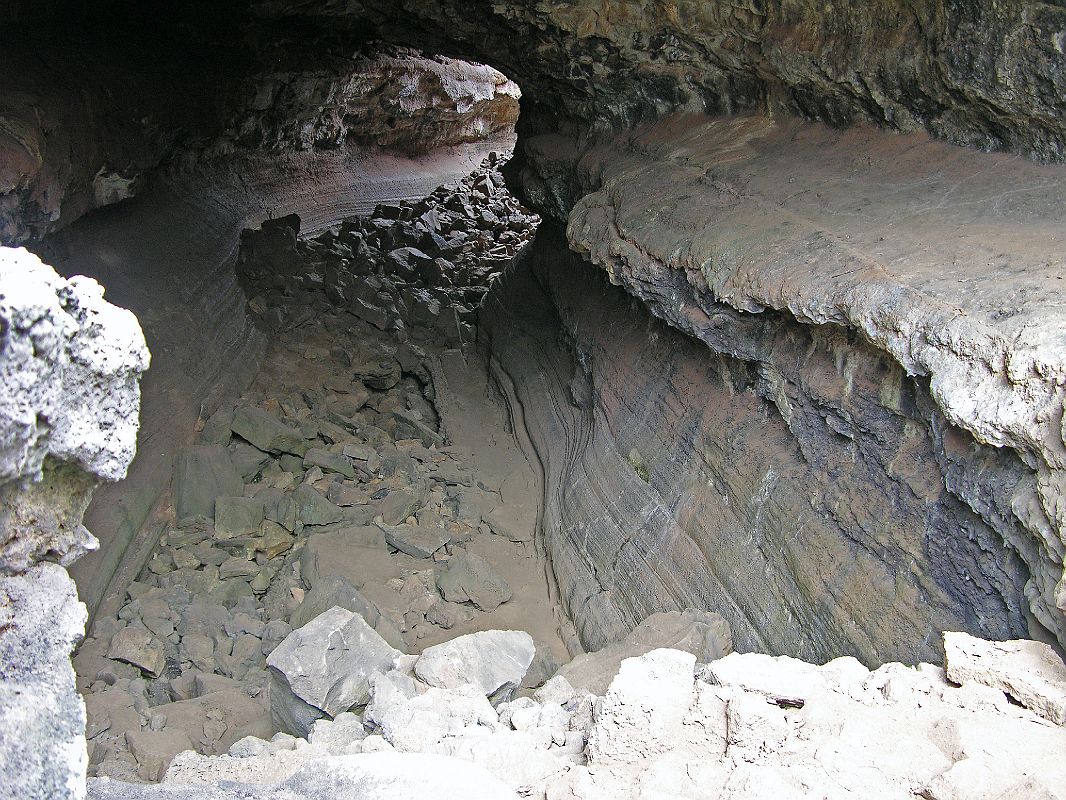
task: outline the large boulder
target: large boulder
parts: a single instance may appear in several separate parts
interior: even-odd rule
[[[372,674],[389,670],[395,658],[403,654],[390,646],[357,614],[335,606],[293,632],[273,650],[266,661],[271,675],[271,712],[276,723],[283,731],[306,738],[314,721],[325,716],[333,717],[369,700],[369,679]]]
[[[962,632],[945,632],[943,636],[945,655],[945,666],[948,679],[959,684],[972,681],[1003,691],[1017,702],[1055,724],[1066,725],[1066,665],[1050,646],[1041,642],[1026,640],[994,642],[976,638]]]
[[[666,612],[650,615],[622,640],[597,651],[578,656],[555,674],[566,678],[573,687],[585,690],[597,695],[603,695],[626,658],[636,657],[660,648],[669,648],[692,653],[699,663],[708,663],[733,652],[732,638],[728,624],[719,614],[692,609],[681,612]]]
[[[451,689],[470,684],[487,696],[497,696],[520,685],[534,657],[535,647],[532,637],[524,631],[508,631],[492,630],[465,635],[426,649],[415,664],[414,671],[419,679],[432,686]]]

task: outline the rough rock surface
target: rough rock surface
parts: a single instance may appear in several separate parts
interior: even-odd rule
[[[65,281],[35,256],[22,249],[0,248],[0,573],[22,572],[42,557],[68,564],[97,544],[80,522],[94,484],[102,480],[113,481],[123,478],[135,449],[140,395],[138,379],[148,365],[148,352],[135,316],[103,300],[103,289],[93,280],[81,277]]]
[[[70,663],[70,653],[83,634],[86,617],[85,606],[79,602],[73,582],[61,566],[41,562],[20,575],[0,577],[0,796],[7,798],[83,798],[87,760],[85,744],[85,706],[75,690],[75,673]]]
[[[791,654],[816,661],[853,654],[867,663],[939,661],[938,631],[951,628],[1002,640],[1027,635],[1026,569],[1020,554],[1035,558],[1037,546],[1010,511],[1013,492],[1026,487],[1026,467],[1012,453],[980,445],[945,420],[920,381],[911,381],[891,357],[834,325],[806,326],[774,312],[742,313],[718,303],[696,318],[703,343],[641,313],[639,304],[575,256],[563,257],[559,234],[543,224],[527,259],[505,274],[481,316],[499,368],[513,384],[521,423],[545,469],[544,540],[563,602],[586,649],[598,649],[621,638],[651,613],[689,607],[713,609],[728,621],[737,649]],[[662,270],[641,287],[666,294],[658,308],[672,320],[691,287]],[[568,331],[565,346],[554,331]]]
[[[66,281],[28,252],[0,247],[0,793],[5,797],[84,798],[86,769],[85,706],[77,692],[70,654],[84,633],[86,611],[64,566],[97,544],[82,524],[82,515],[94,487],[102,481],[122,478],[133,455],[139,404],[138,379],[147,366],[148,352],[134,315],[103,301],[101,286],[83,277]]]
[[[460,637],[426,649],[414,665],[414,674],[422,681],[431,686],[448,689],[468,685],[474,686],[487,696],[496,696],[503,690],[513,690],[520,685],[533,659],[535,649],[532,637],[523,631],[484,631]]]
[[[534,695],[492,707],[477,687],[429,688],[408,677],[405,691],[397,671],[372,681],[372,707],[388,693],[379,721],[351,714],[316,722],[308,741],[278,735],[270,741],[242,738],[225,756],[178,755],[160,786],[140,787],[104,779],[91,779],[88,796],[102,798],[319,797],[320,786],[329,787],[330,795],[361,797],[367,773],[374,773],[376,798],[415,787],[425,796],[425,780],[437,780],[436,790],[450,797],[452,775],[466,782],[456,796],[471,797],[487,791],[546,800],[668,797],[749,800],[768,797],[866,797],[983,800],[1013,796],[1058,798],[1066,773],[1060,754],[1066,742],[1066,729],[1008,701],[1004,692],[972,682],[953,686],[938,666],[889,663],[872,672],[850,657],[817,666],[787,657],[735,653],[699,667],[693,654],[668,648],[624,659],[601,697],[577,691],[559,677]],[[412,784],[396,787],[396,769]]]
[[[1058,417],[1064,401],[1062,289],[1053,276],[1060,262],[1064,199],[1062,167],[1018,164],[1004,156],[983,156],[930,141],[922,134],[896,138],[868,128],[836,133],[818,125],[773,122],[758,116],[713,121],[705,118],[673,118],[586,154],[577,170],[591,190],[574,207],[566,229],[569,242],[667,322],[728,356],[752,362],[754,332],[725,341],[731,312],[781,311],[806,324],[839,326],[856,332],[888,354],[927,391],[948,423],[926,423],[946,489],[972,508],[1025,564],[1030,574],[1025,591],[1031,617],[1066,644],[1066,531],[1056,510],[1066,453]],[[804,426],[795,371],[770,357],[763,392],[798,439]],[[859,446],[873,418],[845,408],[822,411],[828,436],[847,437]],[[982,458],[1005,464],[987,477],[974,473],[973,461],[954,454],[969,438],[1002,451]],[[805,394],[823,406],[835,390],[809,375]],[[882,381],[880,405],[891,413],[900,405]],[[842,395],[853,391],[849,368],[841,363]],[[899,461],[884,468],[890,475],[902,471]],[[878,190],[890,181],[899,187],[891,193]],[[915,476],[915,488],[936,491]],[[998,269],[984,269],[993,257]]]
[[[1005,642],[989,642],[960,633],[946,632],[944,636],[946,674],[949,680],[961,684],[972,681],[1003,691],[1020,704],[1058,725],[1066,725],[1066,666],[1050,646],[1040,642],[1020,640]]]
[[[353,800],[419,800],[428,796],[459,797],[475,800],[517,800],[517,795],[502,782],[478,766],[440,755],[396,753],[370,753],[365,754],[316,759],[311,765],[276,784],[251,785],[230,783],[227,787],[188,785],[175,785],[140,787],[104,779],[91,781],[88,797],[92,800],[148,800],[152,798],[183,800],[328,800],[339,796]]]
[[[698,663],[706,663],[723,657],[733,651],[731,634],[728,624],[717,614],[687,609],[682,612],[664,612],[653,614],[641,622],[621,640],[593,652],[579,655],[556,672],[555,676],[564,679],[570,687],[600,695],[604,694],[624,659],[636,657],[656,649],[669,648],[692,654]]]
[[[335,606],[290,634],[271,654],[266,663],[272,673],[271,708],[276,720],[283,730],[294,735],[307,735],[314,720],[324,715],[334,717],[358,705],[364,705],[369,697],[368,677],[376,671],[387,671],[400,653],[391,647],[357,614]]]

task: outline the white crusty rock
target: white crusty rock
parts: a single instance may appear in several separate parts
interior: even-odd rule
[[[367,701],[369,696],[369,678],[375,673],[389,670],[395,658],[402,654],[386,643],[359,615],[339,607],[333,607],[290,634],[268,657],[267,664],[271,674],[271,710],[276,723],[286,732],[306,737],[314,721],[324,716],[333,717]]]
[[[427,797],[458,798],[465,800],[517,800],[517,795],[502,782],[477,765],[439,755],[381,752],[377,753],[316,758],[289,776],[277,782],[257,782],[246,780],[215,785],[192,782],[181,784],[135,785],[104,778],[89,781],[88,796],[91,800],[335,800],[422,800]]]
[[[691,652],[699,663],[714,661],[732,652],[733,648],[731,632],[728,624],[719,614],[695,609],[681,611],[663,612],[650,615],[638,625],[623,639],[596,651],[580,655],[559,669],[556,674],[565,678],[574,688],[586,690],[597,695],[604,694],[625,659],[642,655],[656,649],[667,648]]]
[[[995,642],[979,639],[960,632],[945,632],[943,636],[945,652],[945,666],[948,679],[960,684],[972,681],[1003,691],[1022,705],[1056,724],[1066,725],[1066,665],[1050,646],[1041,642],[1026,640]]]
[[[104,302],[102,286],[83,276],[65,280],[25,249],[0,248],[0,572],[21,572],[45,555],[66,565],[97,544],[81,524],[81,517],[96,481],[122,479],[135,452],[140,403],[139,376],[148,366],[149,356],[138,322],[132,313]]]
[[[87,760],[85,737],[85,707],[75,688],[75,676],[69,654],[84,632],[86,607],[78,601],[75,585],[62,567],[44,562],[31,568],[25,575],[0,577],[0,798],[76,798],[84,795]]]
[[[453,689],[466,685],[474,686],[486,696],[494,696],[503,691],[519,686],[534,657],[535,647],[532,637],[524,631],[506,631],[492,630],[465,635],[426,649],[415,664],[414,671],[418,678],[431,686]]]
[[[474,687],[466,686],[456,689],[431,688],[423,694],[393,705],[386,710],[379,721],[385,739],[399,750],[407,752],[424,752],[436,747],[442,740],[459,735],[470,729],[480,730],[485,733],[501,729],[497,714],[482,693]]]

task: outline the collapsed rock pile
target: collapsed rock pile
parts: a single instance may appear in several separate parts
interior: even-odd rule
[[[340,694],[315,695],[312,665],[290,682],[275,665],[303,664],[300,637],[332,637],[341,652],[364,652],[364,678],[400,653],[493,625],[494,615],[544,567],[536,565],[531,523],[516,524],[517,493],[500,491],[510,478],[453,450],[437,410],[431,362],[445,347],[472,339],[476,305],[492,277],[531,235],[531,217],[506,193],[493,158],[453,194],[443,189],[421,202],[379,207],[373,219],[346,219],[339,232],[297,241],[298,219],[286,218],[245,234],[239,259],[255,298],[278,333],[253,389],[204,421],[198,442],[179,452],[157,550],[132,586],[117,618],[99,619],[75,656],[79,688],[86,696],[91,773],[130,780],[159,780],[174,754],[187,749],[217,755],[248,734],[267,738],[280,729],[306,735],[313,720],[342,712],[364,700],[365,684],[347,686]],[[557,636],[546,589],[528,615],[539,635],[531,679],[544,680],[567,653]],[[367,641],[382,643],[366,655]]]
[[[417,330],[420,337],[454,344],[473,341],[477,307],[493,279],[533,236],[540,217],[524,209],[505,188],[500,157],[492,153],[477,171],[466,177],[456,188],[440,187],[423,200],[378,205],[370,217],[355,216],[311,239],[298,239],[301,222],[296,214],[265,221],[259,230],[245,230],[237,269],[250,299],[250,307],[274,331],[302,321],[306,312],[292,305],[292,299],[306,292],[324,291],[329,301],[383,331]]]
[[[1059,798],[1066,783],[1066,730],[1046,713],[1066,696],[1066,668],[1046,645],[1030,642],[992,644],[960,634],[945,635],[948,662],[959,658],[970,671],[965,679],[926,663],[913,668],[892,662],[872,672],[848,656],[819,667],[786,657],[734,653],[702,665],[698,654],[662,648],[624,659],[601,697],[557,674],[531,695],[510,699],[534,655],[529,635],[514,631],[491,631],[458,638],[415,657],[400,654],[352,682],[342,668],[331,673],[340,686],[358,686],[364,698],[355,709],[314,721],[303,738],[280,733],[269,742],[249,737],[236,742],[225,756],[207,757],[188,751],[175,758],[160,786],[140,788],[106,780],[90,781],[89,796],[98,800],[145,798],[370,798],[392,800],[430,796],[423,769],[447,782],[461,774],[464,786],[443,796],[561,800],[670,797],[675,798],[915,798],[930,800],[988,800],[1013,797]],[[330,652],[329,640],[308,643],[308,659]],[[1041,688],[1018,699],[1003,689],[1014,684]],[[978,669],[971,662],[976,651],[984,658]],[[353,666],[361,657],[354,653],[345,660]]]

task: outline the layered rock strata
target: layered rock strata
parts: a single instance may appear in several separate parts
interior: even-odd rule
[[[659,365],[672,359],[648,338],[635,308],[620,311],[608,328],[589,320],[601,288],[581,288],[580,267],[553,265],[564,245],[545,244],[538,274],[570,336],[580,374],[573,380],[565,357],[533,380],[523,406],[540,434],[533,437],[558,495],[547,503],[563,548],[556,565],[584,564],[570,611],[625,628],[652,611],[712,590],[716,611],[745,595],[729,617],[741,646],[821,658],[853,652],[870,661],[929,658],[938,624],[1003,637],[1029,631],[1064,642],[1063,537],[1058,508],[1063,390],[1060,297],[1062,170],[954,149],[919,135],[901,138],[862,128],[839,134],[817,126],[748,117],[718,120],[680,116],[586,149],[553,135],[529,140],[522,179],[532,201],[560,217],[570,209],[566,242],[663,320],[711,349],[688,363],[721,387],[713,391],[702,379],[682,391]],[[544,360],[545,343],[519,347],[494,332],[493,344],[505,369],[520,375]],[[768,610],[755,588],[767,570],[761,565],[740,580],[737,564],[751,560],[782,563],[769,574],[789,576]],[[498,299],[497,321],[527,311],[536,282],[520,278],[520,287]],[[824,542],[807,541],[800,559],[786,557],[788,544],[828,525],[849,555],[841,562]],[[713,590],[701,586],[707,574],[682,566],[706,560],[730,563]],[[675,428],[715,415],[718,407],[757,397],[759,401],[723,414],[708,431]],[[658,568],[649,556],[676,539],[676,567]],[[636,492],[616,485],[619,462],[631,462]],[[648,381],[669,387],[648,405],[634,400]],[[656,352],[644,377],[626,367],[644,352]],[[640,482],[651,486],[651,500],[617,506],[615,495],[643,498]],[[614,585],[615,574],[627,575],[639,600]],[[619,339],[631,313],[640,341]],[[550,322],[539,318],[523,326],[532,336]],[[808,612],[791,607],[794,597],[810,597]],[[582,412],[547,396],[574,397]],[[822,628],[812,639],[789,633]],[[635,537],[626,516],[642,519]],[[780,502],[780,518],[766,516]],[[774,544],[759,545],[768,530]],[[587,623],[585,637],[602,624]]]

